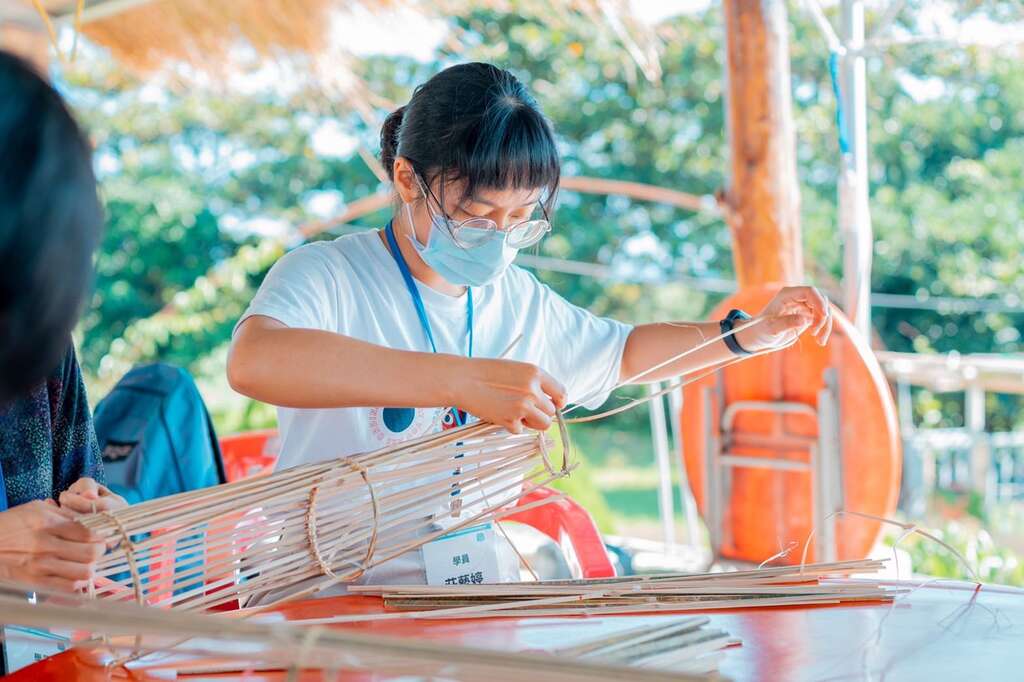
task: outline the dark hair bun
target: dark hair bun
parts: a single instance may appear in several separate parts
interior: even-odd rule
[[[401,106],[386,117],[381,130],[381,161],[389,178],[393,181],[393,168],[397,150],[400,130],[406,106]]]

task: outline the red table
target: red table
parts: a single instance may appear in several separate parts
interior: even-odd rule
[[[729,650],[720,669],[724,676],[737,680],[833,681],[848,680],[995,680],[1024,679],[1024,591],[990,586],[977,590],[971,585],[932,584],[922,587],[891,605],[756,609],[710,612],[711,623],[743,641],[743,645]],[[570,638],[674,618],[671,616],[643,616],[532,618],[499,618],[483,620],[375,621],[343,626],[397,636],[417,636],[506,650],[542,649],[551,645],[562,645]],[[68,652],[34,665],[9,678],[13,682],[109,679],[87,654]],[[316,618],[347,613],[372,613],[381,611],[380,599],[363,597],[337,597],[285,605],[280,612],[291,618]],[[281,680],[284,674],[266,673],[248,680]],[[319,673],[304,679],[321,680]],[[126,679],[148,679],[138,675]]]

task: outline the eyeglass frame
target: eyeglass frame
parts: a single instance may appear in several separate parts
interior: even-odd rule
[[[500,231],[496,222],[489,218],[474,216],[463,220],[457,221],[450,216],[424,180],[420,176],[418,172],[414,174],[425,199],[432,199],[446,220],[450,230],[452,238],[461,249],[472,248],[459,239],[458,232],[467,223],[471,221],[485,221],[491,224],[491,228],[478,227],[473,229],[489,230],[503,235],[503,240],[507,243],[509,235],[518,227],[531,223],[543,223],[547,226],[532,242],[519,246],[509,247],[519,249],[528,248],[537,244],[548,234],[552,231],[550,217],[544,202],[538,202],[544,217],[540,219],[523,220]]]

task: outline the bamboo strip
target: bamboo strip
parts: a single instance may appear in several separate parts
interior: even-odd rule
[[[431,586],[421,585],[363,585],[350,587],[349,593],[381,596],[390,611],[382,614],[316,619],[317,624],[350,622],[360,620],[467,618],[644,613],[860,602],[890,602],[903,591],[867,579],[848,584],[832,582],[833,578],[860,572],[875,572],[886,563],[882,560],[858,560],[799,566],[769,567],[731,573],[674,574],[589,580],[552,581],[490,585]]]
[[[459,680],[494,680],[498,682],[529,679],[533,682],[588,682],[626,679],[656,682],[707,678],[657,668],[628,666],[618,662],[595,659],[587,660],[538,652],[510,653],[414,639],[391,638],[354,631],[232,619],[221,616],[162,610],[130,604],[102,604],[75,597],[37,592],[37,601],[29,602],[24,597],[26,587],[0,584],[0,610],[8,624],[81,630],[104,636],[106,644],[97,639],[81,646],[98,646],[118,652],[138,647],[147,652],[158,652],[150,666],[143,657],[132,665],[131,670],[217,670],[237,673],[252,668],[373,671],[384,675],[405,674]],[[678,642],[678,658],[681,664],[708,666],[703,656],[714,651],[706,645],[710,641],[725,642],[715,632],[709,638]],[[666,637],[672,636],[676,625],[666,624]]]

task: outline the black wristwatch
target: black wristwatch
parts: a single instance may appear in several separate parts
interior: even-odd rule
[[[742,310],[736,309],[732,309],[723,320],[720,321],[720,327],[721,333],[725,334],[733,330],[736,321],[750,320],[751,316]],[[730,334],[722,338],[728,348],[736,355],[751,355],[752,353],[743,348],[738,342],[735,334]]]

